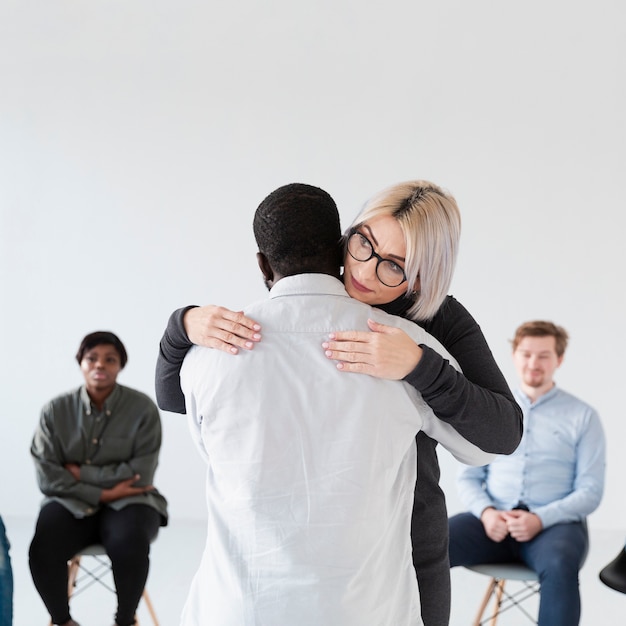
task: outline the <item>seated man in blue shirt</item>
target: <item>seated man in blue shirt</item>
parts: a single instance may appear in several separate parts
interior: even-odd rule
[[[538,625],[543,626],[577,626],[581,612],[578,575],[588,549],[588,539],[585,518],[598,507],[603,493],[605,464],[605,439],[599,416],[593,408],[570,394],[556,387],[553,376],[563,360],[568,338],[565,329],[546,321],[532,321],[519,326],[512,342],[514,363],[521,383],[514,394],[524,413],[524,433],[518,449],[509,456],[499,456],[487,466],[463,468],[458,479],[460,497],[470,512],[454,516],[449,520],[450,536],[449,550],[451,567],[504,562],[522,562],[538,573],[541,586]]]

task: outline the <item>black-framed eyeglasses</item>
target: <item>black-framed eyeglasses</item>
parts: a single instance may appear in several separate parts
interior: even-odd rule
[[[366,236],[360,232],[355,230],[349,236],[347,245],[347,249],[351,257],[360,262],[366,262],[374,257],[377,259],[376,270],[377,277],[382,284],[389,287],[397,287],[407,280],[406,275],[402,267],[392,260],[383,258],[378,253],[374,252],[373,245]]]

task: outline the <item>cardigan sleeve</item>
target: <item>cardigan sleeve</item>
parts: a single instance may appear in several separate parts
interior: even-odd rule
[[[418,390],[437,416],[451,425],[465,438],[486,452],[500,454],[509,454],[517,448],[522,436],[522,410],[516,402],[495,360],[479,326],[466,309],[453,298],[449,296],[433,319],[421,325],[430,333],[437,338],[458,362],[464,373],[459,372],[435,351],[426,346],[422,346],[424,353],[416,368],[405,377],[406,381]]]
[[[185,398],[180,385],[180,371],[186,354],[193,344],[187,337],[184,327],[183,319],[186,312],[195,306],[187,306],[173,312],[168,321],[166,329],[160,342],[155,374],[155,393],[158,406],[163,410],[182,414],[186,413]]]

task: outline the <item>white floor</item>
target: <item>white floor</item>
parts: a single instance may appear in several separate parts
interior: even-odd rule
[[[176,626],[189,584],[197,566],[204,545],[205,533],[204,523],[172,519],[168,527],[162,529],[152,549],[151,570],[147,587],[159,619],[160,626]],[[598,579],[598,571],[616,556],[624,540],[623,533],[612,531],[604,532],[592,529],[590,554],[581,573],[581,585],[583,608],[582,626],[626,626],[626,596],[607,588]],[[27,563],[27,552],[35,520],[9,517],[4,520],[12,547],[11,554],[15,582],[14,605],[14,626],[47,626],[48,616],[32,584]],[[456,567],[452,572],[453,593],[451,626],[469,626],[487,585],[488,578]],[[84,626],[112,626],[115,604],[115,597],[105,590],[92,587],[72,601],[73,617]],[[498,626],[528,626],[531,622],[514,608],[499,619]],[[151,626],[151,620],[142,602],[138,615],[141,626]]]

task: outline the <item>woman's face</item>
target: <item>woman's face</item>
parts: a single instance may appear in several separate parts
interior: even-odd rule
[[[368,261],[358,261],[347,252],[344,261],[344,284],[347,291],[350,296],[362,302],[372,305],[387,304],[407,292],[407,281],[395,287],[389,287],[382,283],[376,273],[377,264],[379,260],[376,256],[372,256]],[[398,222],[394,217],[386,215],[377,217],[364,223],[357,231],[371,242],[373,252],[384,259],[392,262],[404,270],[405,266],[406,244],[402,230]]]
[[[100,395],[108,391],[112,391],[115,385],[117,377],[122,368],[120,356],[118,352],[114,346],[110,344],[100,344],[85,352],[80,363],[80,367],[83,374],[88,392],[94,392]]]

